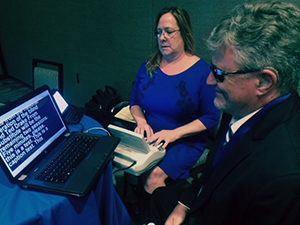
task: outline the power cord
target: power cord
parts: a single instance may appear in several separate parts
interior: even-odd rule
[[[79,124],[81,127],[80,133],[81,132],[83,132],[84,128],[83,124],[79,123]]]
[[[109,136],[111,136],[110,132],[104,128],[102,127],[94,127],[89,129],[85,131],[84,132],[84,133],[88,133],[93,130],[101,130],[105,131],[108,135]]]
[[[132,167],[136,164],[136,161],[132,162],[132,164],[130,166],[116,170],[112,173],[114,174],[118,172],[126,170]]]

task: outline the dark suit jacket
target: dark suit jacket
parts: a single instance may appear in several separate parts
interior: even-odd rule
[[[296,91],[284,102],[276,106],[265,116],[257,123],[238,141],[219,165],[214,172],[210,172],[212,163],[214,159],[218,146],[227,129],[227,126],[230,121],[230,116],[225,114],[222,120],[215,144],[208,155],[206,172],[202,179],[197,181],[188,189],[183,193],[180,199],[181,202],[192,207],[187,218],[188,224],[210,225],[227,224],[233,225],[238,224],[244,225],[253,224],[257,225],[261,224],[265,225],[270,224],[300,224],[300,99]],[[200,184],[204,184],[203,189],[198,198],[194,197],[198,194]]]

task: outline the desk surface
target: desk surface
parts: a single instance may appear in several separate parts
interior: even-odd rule
[[[64,196],[21,189],[18,185],[11,184],[1,169],[0,170],[0,225],[31,224],[45,224],[49,225],[60,224],[66,225],[87,224],[95,225],[102,224],[114,224],[119,225],[134,224],[131,219],[126,209],[118,195],[113,185],[112,174],[112,164],[109,163],[104,172],[100,176],[89,194],[81,198],[70,196]],[[91,129],[90,133],[94,133],[106,135],[106,132],[100,129],[100,124],[85,115],[80,123],[83,125],[74,125],[70,126],[70,131],[78,131]]]

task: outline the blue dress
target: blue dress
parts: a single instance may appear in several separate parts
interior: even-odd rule
[[[151,78],[145,68],[146,63],[143,63],[138,72],[130,98],[130,107],[137,105],[141,107],[145,112],[145,117],[148,123],[152,128],[154,133],[164,129],[174,129],[198,119],[209,129],[213,128],[218,122],[220,114],[219,110],[214,106],[213,101],[215,97],[215,92],[214,87],[206,84],[206,80],[210,73],[210,66],[204,60],[200,59],[195,64],[185,71],[179,74],[170,76],[165,74],[158,67],[154,72]],[[174,180],[179,179],[185,179],[189,177],[189,169],[194,165],[201,155],[206,147],[208,131],[204,131],[199,134],[182,138],[168,145],[166,149],[166,155],[158,165],[168,176]]]

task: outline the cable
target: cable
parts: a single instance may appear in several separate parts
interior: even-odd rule
[[[132,162],[132,164],[130,166],[123,168],[117,170],[112,173],[114,174],[118,172],[126,170],[132,167],[136,164],[136,161]]]
[[[87,133],[93,130],[101,130],[105,131],[108,135],[108,136],[112,136],[111,135],[109,132],[109,131],[102,127],[94,127],[89,129],[83,132],[86,133]]]
[[[79,123],[79,124],[81,127],[80,133],[81,132],[83,132],[84,128],[83,124]]]

